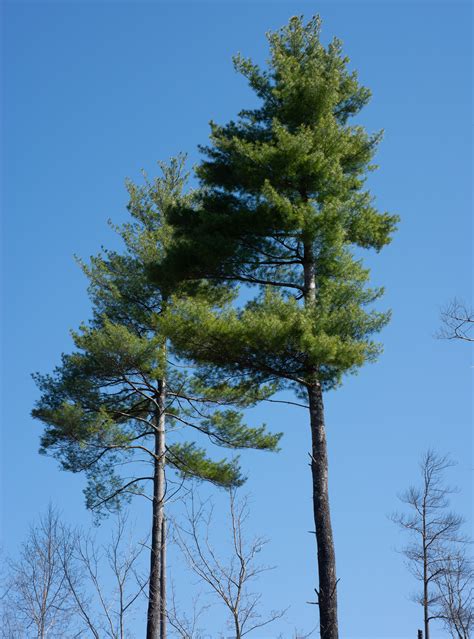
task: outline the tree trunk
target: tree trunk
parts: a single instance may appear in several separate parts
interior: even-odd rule
[[[428,603],[429,599],[428,586],[428,559],[426,525],[426,488],[423,500],[422,511],[422,532],[423,554],[423,600],[424,622],[424,639],[429,639],[429,614]]]
[[[241,639],[241,630],[239,621],[238,617],[238,613],[234,612],[234,619],[235,635],[234,639]]]
[[[429,622],[428,599],[428,588],[426,560],[424,562],[424,575],[423,598],[424,620],[424,629],[425,639],[429,639],[430,634],[429,633]]]
[[[166,386],[165,380],[160,380],[158,387],[158,405],[155,435],[155,451],[152,510],[152,530],[150,564],[149,597],[147,617],[147,628],[146,639],[162,639],[162,617],[165,613],[165,605],[162,588],[162,570],[164,515],[165,465],[165,420]]]
[[[338,639],[337,588],[335,554],[330,513],[328,483],[328,463],[322,388],[317,378],[317,371],[308,379],[307,387],[312,443],[311,464],[313,491],[313,504],[317,550],[319,585],[317,592],[317,601],[319,609],[320,623],[320,639]],[[308,241],[304,247],[304,301],[306,307],[315,307],[317,302],[316,279],[316,268],[312,245]]]
[[[317,592],[320,620],[320,633],[321,639],[338,639],[337,592],[337,584],[335,555],[331,522],[328,489],[328,464],[323,401],[321,386],[317,384],[308,388],[308,395],[310,410],[310,418],[312,441],[312,459],[311,464],[313,487],[313,503],[317,550],[319,581],[319,588]]]
[[[165,516],[163,514],[162,525],[161,554],[161,561],[160,570],[161,576],[160,591],[161,599],[160,622],[160,635],[161,639],[166,639],[166,623],[167,619],[166,614],[166,561],[167,539],[166,531],[167,529]]]

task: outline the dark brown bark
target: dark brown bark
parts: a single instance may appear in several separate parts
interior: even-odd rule
[[[155,435],[155,450],[152,511],[152,528],[150,562],[149,597],[147,616],[147,626],[146,639],[165,639],[162,635],[162,617],[165,613],[165,605],[162,588],[162,565],[164,517],[165,464],[165,415],[166,393],[166,381],[160,380],[158,387],[158,405]]]
[[[307,386],[312,444],[311,459],[311,464],[313,495],[313,504],[317,550],[319,586],[316,590],[320,621],[320,633],[321,639],[338,639],[337,584],[335,553],[330,513],[328,479],[328,461],[322,389],[315,369],[307,381]],[[311,244],[307,242],[305,246],[304,261],[304,299],[306,307],[316,306],[317,301],[315,261]]]
[[[310,409],[310,418],[312,441],[311,464],[313,488],[313,503],[317,550],[319,581],[319,587],[317,591],[317,600],[319,608],[320,622],[320,633],[321,639],[338,639],[337,588],[336,563],[331,521],[328,488],[328,467],[327,446],[324,419],[324,410],[321,386],[317,382],[314,386],[308,387],[308,397]]]
[[[166,531],[166,519],[163,514],[162,525],[161,552],[160,574],[161,574],[160,592],[161,598],[160,621],[160,633],[161,639],[166,639],[166,623],[167,619],[166,612],[166,563],[167,538]]]

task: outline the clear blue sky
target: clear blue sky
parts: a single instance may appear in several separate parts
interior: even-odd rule
[[[50,370],[71,346],[68,330],[90,315],[84,280],[72,258],[74,253],[86,258],[114,240],[105,220],[125,220],[125,176],[138,179],[143,166],[153,175],[156,161],[186,150],[194,163],[197,144],[206,142],[210,118],[223,123],[254,100],[243,80],[232,71],[231,55],[238,51],[264,62],[266,54],[265,31],[283,25],[291,15],[321,13],[325,40],[336,34],[374,97],[359,120],[370,129],[387,131],[377,159],[381,169],[369,179],[379,207],[400,214],[402,221],[394,243],[377,256],[368,256],[375,284],[387,286],[383,305],[393,308],[393,320],[381,336],[386,350],[378,363],[367,367],[326,399],[329,437],[331,495],[340,583],[341,634],[343,638],[413,637],[421,623],[420,611],[408,599],[415,586],[394,549],[402,541],[387,516],[397,505],[396,493],[416,478],[418,458],[427,445],[452,454],[459,462],[450,479],[463,489],[455,504],[466,517],[472,517],[471,351],[468,344],[434,340],[440,307],[455,295],[469,298],[471,287],[471,4],[447,2],[159,2],[6,3],[3,7],[3,309],[4,313],[2,453],[3,545],[12,553],[30,521],[51,501],[61,506],[69,522],[90,522],[83,504],[82,479],[59,471],[54,461],[37,455],[40,427],[28,416],[37,394],[29,373]],[[243,463],[250,476],[247,488],[253,495],[252,529],[271,538],[265,559],[279,568],[260,583],[270,609],[291,605],[287,621],[260,636],[289,635],[293,625],[308,629],[314,625],[315,609],[305,603],[314,597],[315,555],[311,516],[308,424],[297,408],[258,408],[254,415],[285,434],[280,455],[244,454]],[[147,513],[145,505],[135,505],[134,513],[145,526]],[[178,591],[188,580],[178,568],[175,580]]]

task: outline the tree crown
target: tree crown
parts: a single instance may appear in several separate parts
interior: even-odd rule
[[[270,56],[266,70],[239,55],[234,60],[235,68],[244,75],[262,102],[259,108],[241,111],[237,120],[224,125],[211,124],[211,144],[201,148],[204,157],[197,170],[202,187],[186,205],[171,207],[169,219],[174,228],[172,245],[165,260],[150,270],[155,282],[176,278],[237,283],[260,287],[261,294],[239,311],[226,310],[220,322],[209,315],[203,329],[212,347],[208,349],[183,337],[201,331],[204,316],[187,304],[184,321],[174,321],[173,335],[183,352],[205,361],[229,362],[231,370],[263,371],[299,382],[314,378],[315,370],[326,387],[336,386],[344,373],[353,372],[367,360],[372,360],[380,349],[369,336],[386,325],[390,315],[367,309],[384,291],[367,288],[369,274],[353,251],[365,248],[379,250],[390,241],[398,217],[377,211],[365,182],[381,133],[370,135],[360,126],[349,125],[349,120],[369,101],[370,91],[359,84],[356,73],[348,71],[348,58],[342,55],[341,43],[335,39],[325,48],[320,40],[320,19],[315,17],[306,24],[297,16],[279,31],[268,34]]]
[[[214,379],[202,368],[188,368],[174,357],[161,321],[164,310],[173,303],[162,290],[150,284],[147,278],[147,265],[165,254],[171,231],[166,222],[166,211],[180,196],[184,183],[182,158],[162,166],[163,176],[140,187],[128,182],[132,221],[117,229],[127,246],[124,254],[108,251],[91,259],[90,264],[81,264],[89,280],[89,291],[93,306],[93,319],[72,334],[76,351],[63,356],[61,364],[51,375],[34,375],[42,395],[32,414],[46,425],[41,441],[41,451],[57,457],[65,470],[86,472],[89,481],[86,493],[88,506],[95,509],[118,506],[120,499],[143,490],[143,484],[152,477],[135,472],[140,461],[156,462],[156,455],[148,443],[155,433],[160,415],[164,411],[174,442],[167,444],[166,463],[183,477],[194,477],[227,487],[241,484],[244,480],[237,458],[214,460],[208,455],[205,441],[230,449],[251,448],[276,451],[280,435],[268,433],[265,426],[251,427],[246,425],[239,409],[254,404],[262,395],[245,380],[226,378]],[[197,287],[196,295],[201,305],[214,304],[228,294],[204,283]],[[165,383],[167,390],[166,406],[160,405],[160,388]],[[194,432],[198,441],[183,439],[183,429]],[[117,470],[127,464],[133,471],[127,478]],[[179,300],[179,289],[174,296]]]

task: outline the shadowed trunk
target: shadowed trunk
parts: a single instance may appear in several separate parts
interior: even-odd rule
[[[328,465],[326,435],[325,431],[323,398],[320,384],[308,388],[308,395],[310,410],[310,418],[312,441],[311,465],[313,488],[313,501],[315,528],[317,543],[317,549],[319,580],[319,587],[317,594],[320,618],[320,633],[321,639],[338,639],[337,598],[337,584],[335,555],[329,505],[328,484]]]
[[[155,453],[153,491],[152,516],[153,520],[152,527],[150,569],[149,596],[147,618],[147,628],[146,639],[165,639],[163,634],[166,625],[163,620],[165,613],[164,591],[162,590],[164,566],[162,568],[162,560],[164,553],[164,501],[165,479],[165,419],[166,385],[165,380],[160,380],[158,387],[159,396],[158,401],[159,405],[155,433]]]
[[[161,553],[161,559],[160,572],[161,576],[160,591],[161,598],[160,619],[160,625],[161,639],[166,639],[166,623],[167,619],[166,612],[166,560],[167,538],[166,532],[167,528],[166,523],[166,518],[163,513],[162,524]]]
[[[313,503],[318,565],[319,587],[316,591],[320,618],[320,633],[321,639],[338,639],[337,590],[337,584],[335,554],[330,513],[328,485],[328,463],[322,388],[315,373],[308,380],[307,387],[312,443],[311,464],[313,491]],[[311,243],[306,243],[304,249],[304,301],[306,307],[315,307],[317,302],[316,279],[316,269],[313,249]]]

